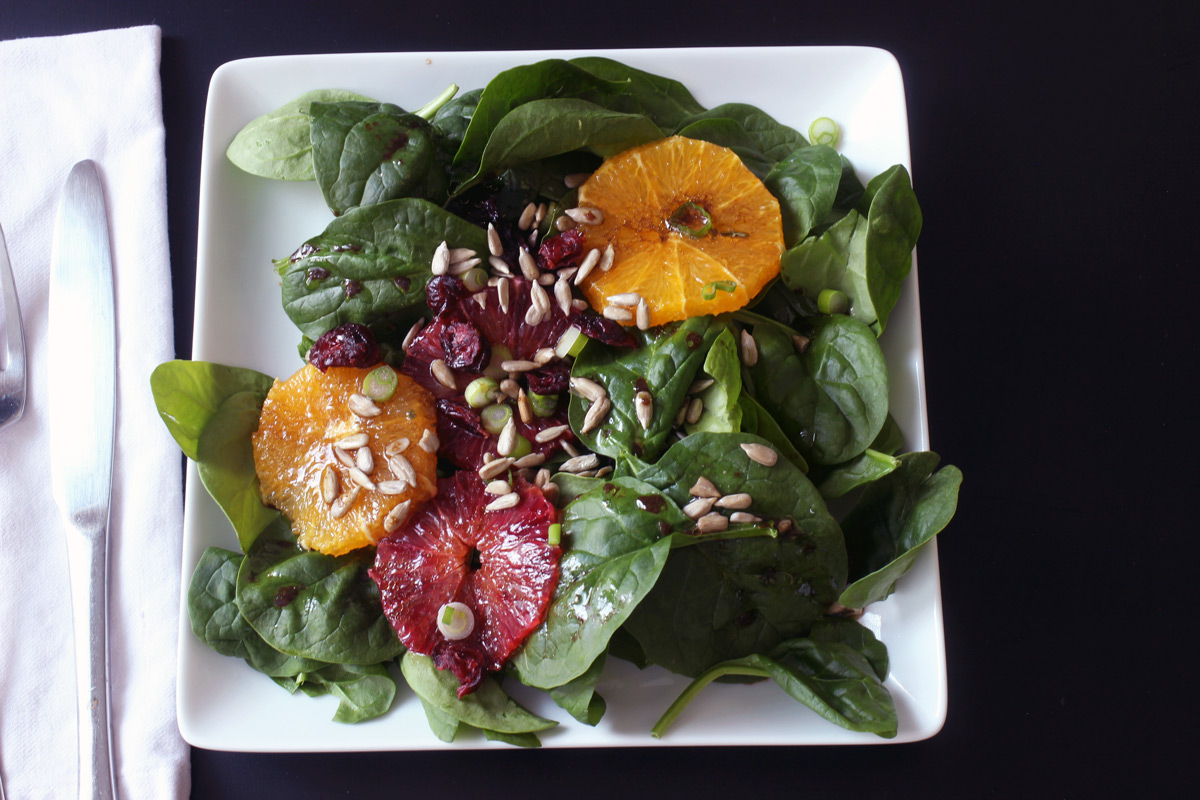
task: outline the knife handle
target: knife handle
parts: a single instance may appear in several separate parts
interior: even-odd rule
[[[67,535],[67,544],[74,627],[74,638],[78,703],[78,773],[79,797],[100,800],[117,800],[112,758],[109,707],[107,613],[107,539],[108,517],[106,508],[103,513],[81,514],[73,520],[75,529]]]

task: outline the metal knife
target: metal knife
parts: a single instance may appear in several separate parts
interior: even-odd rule
[[[103,187],[94,161],[76,163],[67,180],[59,206],[52,250],[49,301],[49,346],[48,397],[53,495],[71,529],[67,536],[78,694],[79,762],[79,797],[108,799],[117,797],[112,762],[108,675],[107,616],[108,535],[114,442],[116,358],[114,297],[111,255]]]

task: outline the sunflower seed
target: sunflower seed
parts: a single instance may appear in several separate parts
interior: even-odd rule
[[[570,440],[566,439],[560,439],[559,442],[560,446],[567,455],[572,458],[580,455],[578,448],[574,446]]]
[[[536,248],[539,235],[539,231],[535,228],[530,233],[527,239],[528,245],[530,249]]]
[[[603,397],[590,405],[585,415],[583,424],[581,428],[581,433],[587,433],[599,426],[610,410],[611,404],[607,397]]]
[[[544,365],[548,363],[556,357],[556,354],[553,348],[547,347],[540,348],[534,353],[533,360],[539,365]]]
[[[594,453],[587,454],[571,458],[563,462],[560,467],[560,471],[576,473],[586,470],[593,469],[599,467],[599,457]]]
[[[614,469],[612,466],[605,466],[595,471],[595,477],[605,477],[610,474],[613,473]]]
[[[351,412],[360,417],[366,418],[373,417],[380,415],[382,411],[374,401],[365,395],[358,393],[352,393],[347,400],[347,406]]]
[[[402,349],[406,354],[412,342],[419,333],[423,327],[425,322],[423,317],[413,324],[403,340],[402,345]]]
[[[502,312],[508,314],[510,303],[510,281],[506,278],[502,277],[497,284],[497,292],[499,305]]]
[[[544,429],[535,434],[535,441],[539,443],[545,443],[554,440],[569,429],[569,425],[563,425],[555,426]]]
[[[551,305],[549,297],[541,283],[535,282],[530,285],[530,294],[532,302],[544,316],[551,311]]]
[[[492,255],[488,257],[488,262],[491,268],[504,275],[510,275],[512,274],[508,264],[501,256]]]
[[[387,444],[384,449],[384,454],[386,458],[390,458],[405,451],[409,447],[410,441],[406,436]]]
[[[793,523],[791,519],[786,518],[779,520],[776,524],[776,528],[779,533],[786,533],[792,529]]]
[[[685,402],[679,409],[673,422],[674,427],[678,427],[684,424],[689,404]]]
[[[501,241],[500,236],[493,223],[489,222],[487,229],[487,240],[489,252],[492,256],[503,256],[503,245]]]
[[[348,468],[355,466],[354,459],[347,450],[341,448],[334,445],[331,449],[335,458],[344,466]]]
[[[648,430],[653,418],[653,396],[648,392],[643,390],[638,392],[635,396],[635,409],[638,420],[644,430]]]
[[[509,482],[505,480],[494,480],[485,485],[485,490],[488,494],[497,495],[504,495],[511,492],[512,488]]]
[[[384,530],[389,533],[395,532],[408,518],[411,501],[405,500],[395,506],[385,517],[383,523]]]
[[[564,316],[569,316],[572,306],[572,301],[573,297],[568,278],[560,276],[554,285],[554,292],[558,305]]]
[[[581,185],[590,177],[590,173],[584,172],[572,173],[564,176],[564,185],[569,189],[574,189]]]
[[[525,278],[532,281],[537,279],[540,273],[536,261],[532,255],[528,250],[522,248],[519,252],[518,260],[521,271]]]
[[[527,360],[506,360],[501,362],[501,368],[504,372],[513,373],[525,372],[539,368],[540,364],[535,361]]]
[[[544,287],[552,286],[556,280],[556,276],[552,273],[547,272],[539,275],[537,279],[537,282]]]
[[[481,466],[477,471],[481,479],[486,480],[492,479],[508,470],[515,461],[511,458],[498,458]]]
[[[397,480],[401,480],[413,486],[417,486],[417,474],[410,461],[403,455],[397,454],[387,459],[388,466]]]
[[[322,471],[321,478],[321,495],[323,502],[327,505],[332,504],[339,494],[340,488],[340,482],[336,469],[331,465],[326,465]]]
[[[702,415],[704,406],[703,400],[698,397],[694,397],[688,406],[686,411],[685,420],[687,424],[696,424]]]
[[[647,330],[650,326],[650,316],[648,304],[644,299],[639,299],[635,313],[637,327],[641,330]]]
[[[626,292],[613,295],[607,298],[608,302],[613,305],[627,307],[635,307],[642,298],[637,292]]]
[[[627,309],[610,305],[603,307],[602,314],[605,318],[620,322],[633,321],[633,312]]]
[[[606,272],[610,270],[614,263],[615,259],[615,251],[613,246],[610,242],[606,247],[600,260],[599,265],[602,272]]]
[[[451,248],[449,251],[449,263],[453,264],[473,259],[477,256],[477,252],[469,248]]]
[[[548,206],[544,201],[538,204],[534,219],[534,224],[539,226],[543,219],[544,220],[548,210]]]
[[[366,433],[355,433],[341,438],[335,442],[335,446],[347,451],[355,450],[368,444],[369,438]]]
[[[696,481],[689,491],[689,494],[695,497],[714,498],[719,498],[721,494],[710,480],[704,476],[700,476]]]
[[[354,503],[359,495],[361,490],[359,486],[353,486],[346,492],[341,493],[331,504],[330,509],[330,515],[333,519],[337,519],[345,515]]]
[[[601,385],[587,378],[579,376],[573,376],[569,379],[571,389],[573,389],[577,395],[593,402],[605,397],[607,393]]]
[[[449,254],[447,243],[443,241],[436,248],[432,258],[431,269],[433,275],[438,276],[446,274],[448,268],[450,263]]]
[[[565,215],[555,218],[554,225],[555,229],[560,232],[575,228],[576,224],[574,220]]]
[[[456,391],[456,381],[453,373],[443,359],[434,359],[431,364],[431,372],[434,378],[445,387]]]
[[[479,266],[483,261],[477,257],[462,261],[451,263],[448,271],[450,275],[456,276],[462,276]],[[504,265],[507,269],[507,264]]]
[[[422,436],[418,443],[419,447],[428,453],[435,453],[440,446],[440,442],[435,432],[431,429],[426,428],[423,432]]]
[[[500,382],[500,391],[506,396],[512,399],[519,397],[521,387],[519,385],[513,378],[506,378]]]
[[[357,467],[350,468],[348,474],[352,481],[365,489],[374,490],[375,485],[368,475]]]
[[[736,493],[734,494],[726,495],[717,500],[716,505],[721,508],[741,510],[749,508],[752,503],[752,498],[750,494],[746,493]]]
[[[542,468],[537,471],[533,480],[534,485],[539,488],[543,487],[550,480],[551,474],[549,468]]]
[[[583,312],[589,309],[587,302],[581,298],[574,298],[572,301],[572,308],[579,312]]]
[[[716,382],[710,378],[695,380],[690,386],[686,394],[692,395],[697,394],[711,387]]]
[[[587,253],[574,276],[573,284],[578,286],[597,265],[600,260],[600,251],[593,249]]]
[[[597,225],[603,223],[604,219],[603,213],[597,209],[588,207],[578,207],[576,208],[566,209],[564,213],[578,224]]]
[[[510,417],[504,426],[498,438],[497,447],[497,452],[502,456],[510,456],[516,445],[516,422],[514,418]]]
[[[713,512],[705,515],[697,520],[696,529],[702,533],[717,532],[727,530],[729,521],[723,514]]]
[[[764,466],[772,466],[777,462],[778,456],[777,452],[771,448],[758,443],[743,443],[740,446],[750,459]]]
[[[521,495],[515,492],[510,492],[509,494],[503,495],[484,506],[486,511],[497,511],[512,508],[518,505],[521,500]]]
[[[552,504],[556,504],[559,497],[559,486],[550,480],[541,487],[542,494],[547,501]]]
[[[524,319],[525,323],[533,327],[540,325],[544,318],[545,312],[539,308],[537,304],[531,304],[527,310]]]
[[[761,522],[761,518],[753,514],[743,511],[736,511],[729,515],[729,521],[735,523],[743,523],[752,524]]]
[[[803,353],[807,350],[810,344],[811,340],[807,337],[798,334],[793,336],[793,343],[795,348],[798,352]]]
[[[591,478],[596,477],[597,470],[586,470],[576,473],[575,473],[578,477],[585,478]]]
[[[514,462],[514,466],[520,469],[525,469],[540,466],[547,460],[544,453],[534,453],[530,453],[518,459]]]
[[[713,506],[715,499],[710,497],[697,497],[685,505],[682,510],[685,515],[694,520],[699,518],[709,513]]]
[[[517,404],[518,410],[521,421],[525,424],[529,424],[533,418],[533,413],[526,392],[522,389],[518,393]]]
[[[365,474],[370,474],[374,468],[374,457],[369,447],[360,447],[355,453],[355,464],[356,468]]]
[[[742,329],[740,338],[741,360],[747,367],[751,367],[755,366],[758,360],[758,350],[756,341],[751,333],[748,330]]]
[[[488,293],[485,291],[480,291],[472,294],[472,299],[479,305],[481,309],[486,310]]]
[[[401,494],[405,492],[409,485],[406,481],[396,480],[381,481],[376,483],[375,490],[381,494],[391,496]]]
[[[529,230],[534,221],[537,209],[537,205],[530,201],[525,208],[518,219],[518,228],[523,231]]]

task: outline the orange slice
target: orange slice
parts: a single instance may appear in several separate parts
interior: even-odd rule
[[[363,403],[363,378],[372,370],[332,366],[323,373],[309,363],[286,381],[276,381],[263,404],[258,431],[252,437],[255,465],[265,502],[285,513],[303,546],[334,556],[375,543],[402,524],[407,514],[436,493],[436,422],[432,395],[410,378],[398,373],[396,390],[390,399]]]
[[[614,260],[610,270],[594,269],[583,279],[582,286],[592,306],[598,310],[614,305],[609,298],[635,292],[647,302],[650,325],[735,310],[747,304],[778,272],[784,244],[778,201],[731,150],[707,142],[676,136],[633,148],[607,160],[579,189],[579,208],[600,210],[602,217],[598,224],[581,224],[587,250],[613,247]],[[621,320],[632,325],[637,318]]]

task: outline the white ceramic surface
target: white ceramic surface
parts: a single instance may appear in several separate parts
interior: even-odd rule
[[[342,88],[415,109],[453,83],[465,90],[480,87],[501,70],[546,58],[603,55],[682,81],[706,108],[727,102],[750,102],[804,133],[815,117],[830,116],[842,126],[841,152],[851,160],[863,181],[895,163],[910,165],[906,108],[900,68],[890,53],[867,47],[799,47],[590,51],[443,52],[291,56],[234,61],[219,68],[211,80],[203,143],[193,358],[247,367],[283,377],[301,367],[296,348],[300,335],[284,314],[271,259],[286,256],[332,219],[315,184],[269,181],[240,172],[223,157],[230,140],[248,121],[313,88]],[[651,738],[649,729],[688,681],[655,667],[642,671],[613,658],[598,688],[608,703],[607,715],[595,729],[579,724],[542,695],[507,683],[515,696],[538,713],[563,723],[540,736],[545,747],[854,744],[916,741],[939,731],[946,715],[946,667],[936,546],[929,546],[892,597],[871,607],[863,619],[887,644],[891,659],[890,688],[899,712],[899,735],[891,740],[850,732],[822,720],[769,681],[751,686],[712,684],[688,707],[662,741]],[[194,746],[233,751],[348,751],[507,747],[468,733],[449,746],[431,734],[418,700],[401,684],[393,710],[380,719],[351,726],[331,722],[337,700],[290,695],[240,660],[217,655],[192,635],[185,610],[180,623],[178,710],[181,735]],[[906,450],[928,449],[916,263],[883,340],[890,372],[892,412],[906,433]],[[189,576],[206,545],[238,548],[233,531],[188,465],[182,570]]]

